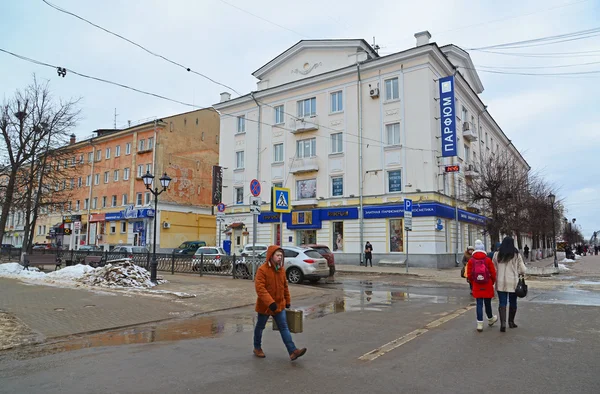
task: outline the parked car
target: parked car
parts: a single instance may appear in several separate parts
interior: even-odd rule
[[[138,260],[145,259],[149,251],[147,247],[133,246],[128,245],[124,246],[118,246],[109,252],[108,251],[108,256],[107,260],[111,260],[123,258],[138,259]]]
[[[312,283],[316,283],[322,278],[327,278],[329,274],[328,262],[317,250],[300,246],[284,246],[284,267],[286,270],[286,276],[289,282],[293,284],[300,284],[306,279]],[[257,257],[264,260],[266,257],[266,250]]]
[[[182,255],[194,255],[198,248],[206,246],[206,242],[204,241],[196,240],[198,241],[188,241],[184,242],[177,248],[173,250],[174,255],[175,254]]]
[[[252,244],[248,244],[243,247],[245,248],[240,250],[240,256],[243,257],[248,257],[253,255],[253,251],[256,251],[257,256],[259,253],[266,252],[267,248],[268,250],[268,245],[264,244],[256,244],[253,246]]]
[[[1,244],[1,249],[11,249],[15,247],[11,244]]]
[[[198,248],[193,258],[193,270],[197,272],[200,268],[202,262],[203,266],[207,268],[219,269],[224,268],[228,268],[231,263],[231,257],[227,255],[223,248],[214,246],[204,246]]]
[[[80,245],[78,250],[81,251],[87,251],[85,252],[92,251],[102,251],[102,248],[99,247],[95,245]]]
[[[329,267],[335,266],[335,262],[334,255],[327,245],[319,244],[308,244],[306,245],[300,245],[303,247],[314,249],[326,259]]]
[[[52,249],[52,245],[50,244],[35,244],[32,248],[32,250],[47,250]]]

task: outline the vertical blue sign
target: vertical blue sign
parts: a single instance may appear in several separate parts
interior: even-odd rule
[[[454,76],[450,76],[439,79],[440,101],[440,110],[442,153],[442,157],[450,157],[457,156],[457,146],[456,123],[455,105],[454,82]]]

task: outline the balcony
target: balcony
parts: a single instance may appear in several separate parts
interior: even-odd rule
[[[293,134],[318,130],[319,128],[318,120],[318,116],[314,115],[314,116],[296,119],[293,120],[292,131]]]
[[[147,147],[149,148],[139,149],[138,148],[137,154],[142,154],[146,153],[151,152],[153,151],[153,147]]]
[[[297,174],[309,172],[314,172],[319,170],[318,161],[317,157],[313,157],[309,158],[298,158],[294,160],[291,166],[290,172],[293,174]]]
[[[463,138],[468,141],[476,141],[477,139],[477,135],[472,125],[468,122],[464,122],[463,125]]]
[[[479,169],[477,165],[473,164],[467,164],[465,168],[465,177],[467,178],[471,178],[478,177],[479,175]]]

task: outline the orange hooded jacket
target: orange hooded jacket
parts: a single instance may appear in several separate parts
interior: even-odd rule
[[[270,315],[274,315],[280,313],[285,307],[291,303],[291,299],[285,271],[282,259],[282,266],[276,271],[275,266],[270,260],[275,251],[279,250],[283,252],[280,246],[272,245],[268,248],[266,255],[266,261],[258,268],[255,280],[255,288],[257,295],[255,311],[261,314]],[[270,311],[269,306],[274,302],[278,305],[276,311]]]

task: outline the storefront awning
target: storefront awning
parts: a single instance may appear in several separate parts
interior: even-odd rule
[[[244,223],[240,222],[236,222],[231,224],[227,227],[230,229],[239,229],[244,227],[245,225]]]

